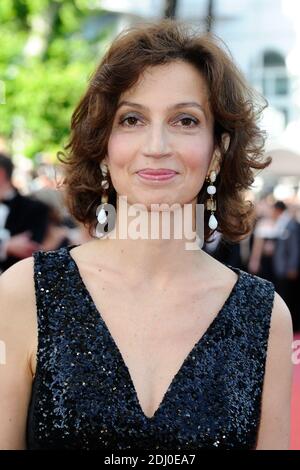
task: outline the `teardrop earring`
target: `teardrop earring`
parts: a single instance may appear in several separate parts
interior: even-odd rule
[[[213,171],[211,171],[209,176],[205,179],[209,182],[209,186],[207,188],[207,192],[210,196],[206,203],[206,209],[211,212],[211,214],[209,218],[208,225],[212,230],[216,229],[218,225],[218,222],[214,214],[216,210],[216,198],[215,200],[214,196],[216,193],[216,188],[214,184],[216,180],[216,173],[213,169]]]
[[[102,226],[107,223],[108,219],[108,218],[105,211],[105,205],[107,204],[108,200],[108,196],[109,182],[107,178],[108,172],[108,168],[106,164],[102,162],[101,161],[100,166],[103,178],[101,185],[103,191],[101,197],[101,204],[97,207],[96,211],[96,215],[98,223],[96,230],[96,237],[101,238],[105,233],[99,225]]]

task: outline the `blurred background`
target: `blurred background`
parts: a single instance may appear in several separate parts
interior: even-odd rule
[[[238,243],[229,243],[216,232],[204,249],[220,260],[272,281],[292,312],[295,340],[300,339],[300,58],[300,0],[58,0],[0,0],[0,273],[15,262],[30,255],[36,248],[53,249],[70,244],[80,244],[89,239],[86,229],[74,221],[62,203],[62,196],[56,185],[61,180],[61,169],[55,154],[67,143],[71,114],[86,88],[90,76],[111,41],[123,28],[144,20],[150,21],[165,17],[174,17],[188,22],[204,32],[210,32],[220,37],[228,47],[235,61],[253,87],[263,94],[269,104],[262,116],[260,126],[267,132],[266,155],[272,156],[272,164],[256,177],[248,196],[256,205],[256,225],[249,237]],[[300,365],[296,365],[294,373],[292,435],[291,449],[300,449]]]

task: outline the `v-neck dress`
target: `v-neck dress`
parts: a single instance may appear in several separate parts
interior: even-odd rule
[[[48,252],[38,251],[34,253],[34,275],[38,329],[37,368],[33,383],[27,419],[27,449],[142,450],[147,451],[194,451],[204,449],[255,449],[257,441],[261,411],[261,403],[271,317],[274,299],[274,285],[268,281],[227,264],[229,268],[238,274],[238,279],[222,307],[204,334],[194,345],[171,382],[158,408],[152,417],[147,417],[142,410],[129,371],[115,342],[82,279],[77,265],[69,251],[75,245]]]

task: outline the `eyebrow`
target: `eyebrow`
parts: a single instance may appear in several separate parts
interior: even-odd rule
[[[207,119],[207,116],[205,110],[203,106],[196,102],[190,101],[192,102],[183,102],[167,107],[167,110],[176,109],[184,107],[194,107],[199,108]],[[128,106],[137,108],[142,110],[149,111],[149,108],[145,106],[138,103],[131,102],[129,101],[123,100],[118,104],[117,109],[118,109],[122,106]]]

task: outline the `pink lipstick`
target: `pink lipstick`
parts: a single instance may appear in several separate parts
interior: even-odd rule
[[[138,175],[143,178],[149,180],[159,181],[163,181],[171,179],[177,175],[177,172],[173,170],[167,169],[152,169],[148,168],[150,169],[144,169],[137,172]]]

